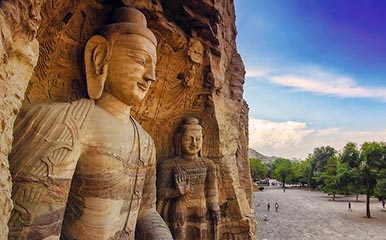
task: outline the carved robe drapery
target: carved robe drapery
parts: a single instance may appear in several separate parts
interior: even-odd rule
[[[118,122],[113,122],[109,113],[96,106],[93,101],[84,99],[73,103],[60,103],[36,105],[22,113],[15,129],[15,138],[13,150],[10,159],[10,168],[14,183],[13,192],[15,206],[10,223],[10,239],[59,239],[61,234],[63,239],[133,239],[137,223],[139,229],[150,220],[154,220],[156,195],[155,182],[155,148],[151,138],[134,119],[123,128],[117,128]],[[140,236],[142,231],[137,231],[137,237],[144,240],[147,236]],[[121,133],[117,133],[115,129],[120,129]],[[138,215],[143,217],[137,220]],[[107,141],[101,141],[104,137]]]
[[[179,230],[181,224],[185,222],[196,223],[207,223],[209,215],[208,209],[213,211],[218,204],[218,197],[217,172],[215,163],[211,160],[203,157],[199,157],[193,160],[187,160],[181,157],[166,160],[159,165],[158,170],[158,200],[157,209],[166,222],[174,233]],[[178,174],[186,174],[191,189],[184,195],[180,195],[177,190],[175,179]],[[188,233],[185,237],[189,237]]]

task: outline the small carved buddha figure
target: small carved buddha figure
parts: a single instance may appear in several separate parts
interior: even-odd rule
[[[84,55],[88,93],[91,99],[84,99],[70,103],[56,103],[33,105],[21,113],[15,129],[15,138],[10,159],[10,167],[14,183],[13,190],[14,209],[9,224],[9,239],[75,239],[79,240],[86,239],[122,240],[133,239],[173,239],[169,229],[155,208],[156,198],[156,180],[155,147],[152,139],[130,115],[131,107],[143,99],[155,77],[156,39],[154,35],[147,27],[144,15],[134,8],[116,8],[112,23],[105,26],[86,43]]]
[[[215,229],[220,216],[220,210],[218,202],[218,190],[215,163],[211,160],[201,156],[202,140],[202,129],[197,118],[189,117],[184,120],[176,137],[176,146],[178,157],[163,161],[158,168],[158,205],[157,209],[161,214],[171,229],[173,237],[177,240],[208,239],[209,235],[208,219],[213,220],[213,228]]]
[[[183,85],[186,87],[193,87],[196,76],[196,72],[200,65],[202,64],[203,60],[204,48],[201,42],[195,38],[191,38],[189,42],[189,46],[187,54],[191,62],[191,64],[189,68],[186,73],[186,75],[183,81]]]

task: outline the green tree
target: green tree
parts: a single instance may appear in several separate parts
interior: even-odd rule
[[[322,172],[323,174],[324,169],[327,164],[328,160],[336,155],[336,150],[333,148],[329,146],[324,146],[320,147],[314,148],[313,154],[311,156],[311,162],[308,180],[309,186],[313,188],[322,188],[324,185],[323,179],[321,176]]]
[[[383,178],[378,180],[374,190],[374,196],[378,198],[378,200],[386,200],[386,178]]]
[[[328,160],[332,157],[334,157],[337,151],[332,147],[328,146],[321,146],[323,147],[318,147],[314,149],[312,157],[314,162],[315,162],[315,171],[322,172],[323,172]]]
[[[248,160],[250,160],[250,168],[252,179],[256,181],[260,179],[262,179],[266,177],[267,173],[267,167],[266,165],[262,163],[260,159],[252,158]]]
[[[308,172],[307,183],[310,190],[315,188],[316,186],[316,182],[314,178],[315,165],[315,161],[313,161],[313,159],[312,154],[309,154],[306,160],[310,162],[310,164],[308,168]]]
[[[290,160],[282,158],[277,158],[274,163],[273,172],[272,171],[272,176],[277,179],[283,183],[283,189],[285,189],[285,183],[291,179],[293,175],[292,166],[290,165],[292,165]]]
[[[293,174],[292,183],[299,183],[303,186],[308,183],[308,176],[311,160],[312,159],[308,159],[301,161],[292,163]]]
[[[342,153],[340,155],[340,160],[342,163],[346,163],[350,168],[358,168],[361,162],[360,156],[360,152],[358,149],[357,144],[356,144],[352,142],[348,142],[343,149]]]
[[[341,191],[347,195],[352,193],[356,194],[356,201],[358,201],[358,195],[365,192],[365,187],[363,183],[363,179],[359,168],[350,168],[347,163],[343,163],[339,161],[337,167],[337,180],[340,187]]]
[[[364,190],[364,186],[361,174],[359,168],[361,163],[360,156],[360,152],[356,144],[352,142],[348,142],[345,146],[342,152],[339,157],[339,162],[337,166],[337,171],[338,183],[343,191],[347,194],[356,193],[356,201],[358,201],[358,195],[365,192]]]
[[[377,184],[377,178],[379,178],[379,174],[381,169],[385,165],[384,160],[385,162],[385,148],[384,144],[376,142],[365,142],[361,147],[360,160],[361,158],[361,171],[365,185],[366,191],[366,217],[371,219],[370,208],[370,198],[374,193],[374,189]]]
[[[321,189],[328,194],[333,196],[333,202],[335,199],[337,192],[338,194],[340,190],[338,182],[337,171],[337,165],[338,161],[337,157],[332,157],[328,159],[328,160],[325,167],[324,166],[324,171],[320,174],[320,178],[323,180],[324,184]]]

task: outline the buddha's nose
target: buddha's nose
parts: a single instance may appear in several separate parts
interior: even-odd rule
[[[150,69],[145,72],[147,73],[145,73],[143,78],[147,81],[151,83],[155,81],[156,79],[155,73],[155,69],[156,68],[152,67]]]

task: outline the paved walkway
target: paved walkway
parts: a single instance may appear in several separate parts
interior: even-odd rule
[[[386,212],[382,211],[382,204],[376,199],[371,199],[371,211],[372,219],[364,218],[365,214],[365,196],[360,196],[360,202],[355,202],[355,196],[345,197],[339,197],[334,201],[329,200],[326,194],[320,192],[303,190],[296,188],[288,189],[284,192],[278,188],[267,188],[262,192],[254,192],[254,203],[256,212],[257,224],[257,235],[259,240],[328,240],[332,239],[343,240],[386,240]],[[278,212],[275,212],[274,203],[277,201],[280,206]],[[351,200],[352,212],[348,211],[348,204]],[[271,208],[269,212],[267,210],[267,202],[270,202]],[[264,221],[264,215],[267,215],[267,221]]]

